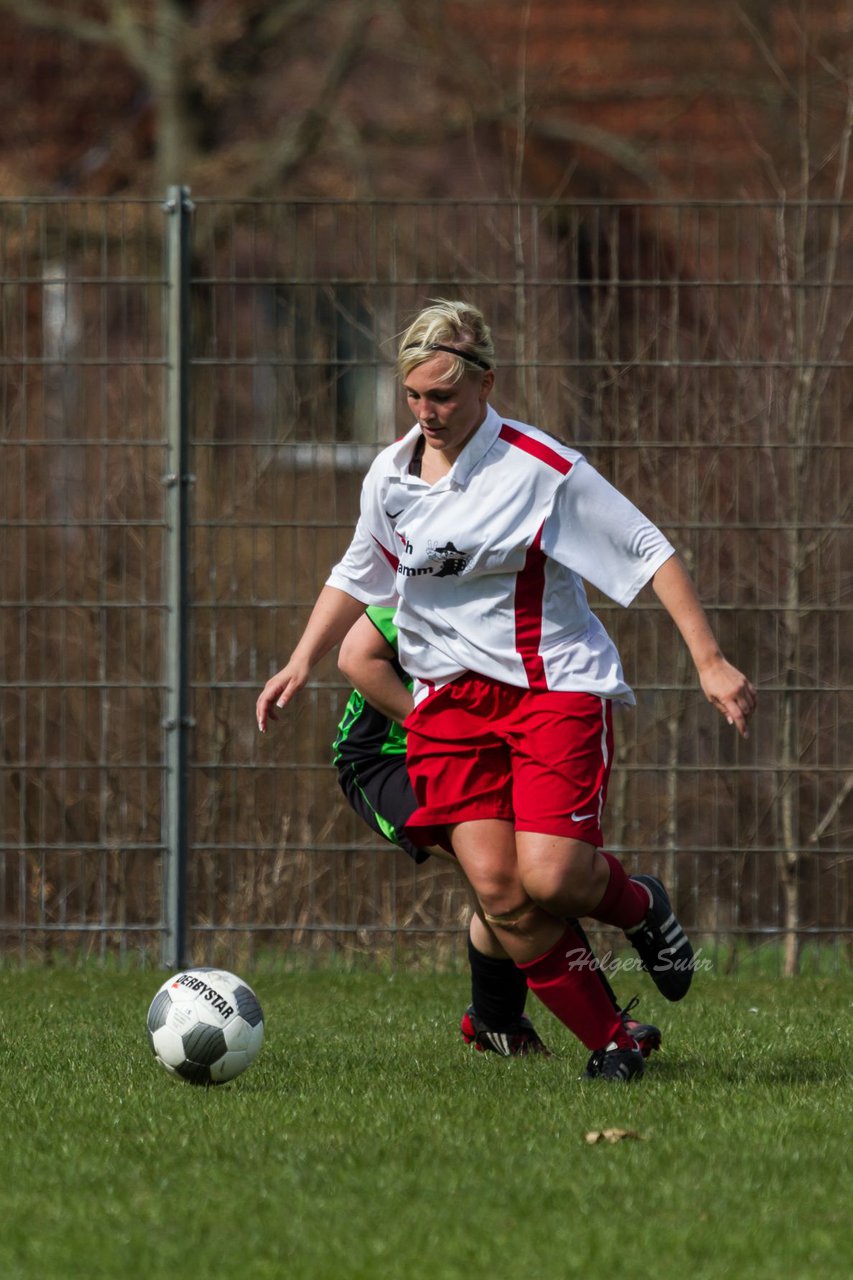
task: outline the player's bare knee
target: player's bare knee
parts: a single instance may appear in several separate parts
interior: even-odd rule
[[[604,891],[596,886],[587,866],[583,864],[569,865],[549,865],[544,863],[524,869],[523,886],[527,895],[535,905],[552,914],[560,915],[583,915],[595,908]]]
[[[600,867],[607,868],[607,864],[596,847],[587,841],[577,837],[548,835],[532,832],[517,832],[516,837],[518,856],[518,872],[521,883],[530,895],[552,896],[556,885],[569,885],[581,894],[594,879]]]

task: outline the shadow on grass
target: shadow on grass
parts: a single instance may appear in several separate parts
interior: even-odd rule
[[[799,1053],[780,1052],[776,1046],[768,1045],[766,1055],[726,1059],[724,1050],[714,1059],[706,1055],[681,1052],[676,1055],[657,1057],[647,1064],[646,1078],[676,1083],[682,1081],[702,1081],[711,1084],[754,1086],[790,1086],[848,1084],[850,1079],[849,1063],[834,1059],[821,1058],[819,1052],[809,1056]]]

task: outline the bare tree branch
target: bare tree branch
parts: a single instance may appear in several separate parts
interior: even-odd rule
[[[152,49],[145,37],[143,29],[138,21],[134,17],[131,9],[126,0],[107,0],[107,7],[110,15],[109,28],[113,41],[122,51],[132,66],[146,77],[153,78],[156,73],[156,55],[152,56]],[[161,0],[158,6],[159,16],[171,6]]]
[[[797,89],[785,72],[756,25],[740,3],[735,2],[733,6],[735,14],[749,33],[770,71],[789,97],[793,99],[797,98]]]
[[[808,838],[808,845],[816,845],[841,808],[853,790],[853,772],[850,772],[823,816]]]
[[[541,137],[556,140],[573,142],[606,156],[627,172],[632,174],[657,193],[666,194],[671,192],[671,186],[659,169],[645,158],[641,147],[625,138],[593,125],[583,124],[577,121],[563,119],[546,121],[540,120],[529,123],[530,132]]]
[[[151,56],[143,31],[125,0],[107,0],[108,17],[101,21],[85,16],[81,13],[42,3],[38,0],[0,0],[0,8],[12,14],[23,23],[60,34],[64,34],[88,44],[117,46],[135,69],[147,77],[151,71]]]
[[[251,194],[262,194],[274,184],[281,184],[315,151],[326,128],[341,90],[364,46],[367,25],[374,0],[357,0],[351,4],[348,21],[326,70],[317,98],[285,136],[265,146],[259,155],[267,158],[251,182]]]
[[[0,0],[0,8],[11,13],[23,23],[32,25],[51,31],[68,34],[86,43],[108,44],[113,43],[114,36],[107,24],[85,17],[81,14],[55,8],[38,0]]]

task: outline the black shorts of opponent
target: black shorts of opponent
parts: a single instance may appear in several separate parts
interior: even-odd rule
[[[401,831],[418,805],[407,771],[405,757],[401,755],[387,755],[364,765],[349,762],[342,765],[338,772],[338,782],[352,809],[378,834],[404,851],[417,863],[423,863],[430,855],[426,850],[413,844]]]

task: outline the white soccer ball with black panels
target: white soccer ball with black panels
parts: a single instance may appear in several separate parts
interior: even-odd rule
[[[147,1019],[148,1038],[157,1061],[169,1072],[195,1084],[221,1084],[233,1079],[251,1065],[259,1054],[264,1038],[264,1020],[262,1008],[253,989],[239,977],[230,972],[210,967],[197,967],[178,972],[163,983],[150,1004]]]

